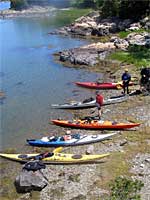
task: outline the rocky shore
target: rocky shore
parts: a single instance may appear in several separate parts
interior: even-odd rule
[[[42,7],[40,6],[34,6],[30,7],[30,8],[19,11],[11,9],[2,11],[0,11],[0,19],[10,18],[19,17],[40,17],[41,15],[44,16],[50,16],[52,11],[56,10],[56,8],[49,6]]]
[[[100,19],[99,13],[95,12],[80,18],[70,25],[62,28],[49,34],[58,34],[89,37],[93,37],[109,36],[106,42],[97,42],[92,44],[77,48],[62,51],[57,54],[58,58],[61,62],[66,62],[75,65],[82,65],[91,66],[98,65],[102,61],[106,60],[107,56],[111,53],[115,51],[122,50],[126,52],[129,45],[134,45],[150,47],[150,35],[147,31],[150,27],[150,20],[148,17],[136,23],[133,23],[132,20],[127,19],[125,20],[121,20],[117,18]],[[122,39],[116,34],[120,31],[127,31],[130,33],[124,38]],[[137,30],[143,29],[144,30],[141,32]],[[136,31],[138,32],[131,32]]]
[[[108,120],[130,122],[140,122],[141,126],[132,130],[123,131],[119,131],[117,135],[110,140],[86,146],[73,147],[64,149],[64,151],[68,153],[85,154],[87,151],[91,153],[104,153],[109,152],[111,153],[110,157],[97,164],[75,165],[62,165],[56,166],[51,165],[42,170],[48,181],[48,184],[36,197],[32,196],[33,199],[47,200],[51,199],[56,200],[77,200],[104,199],[110,193],[109,188],[109,184],[116,176],[124,175],[141,180],[145,184],[141,192],[142,200],[148,200],[150,197],[149,191],[150,179],[150,157],[150,120],[149,122],[150,116],[149,108],[150,96],[144,96],[141,95],[137,96],[129,97],[128,101],[115,105],[109,105],[103,109],[103,119]],[[150,23],[145,18],[145,22],[134,24],[129,20],[120,21],[117,19],[105,20],[99,19],[99,13],[94,13],[76,20],[74,23],[55,32],[55,33],[59,34],[83,36],[100,36],[109,35],[109,39],[106,43],[102,42],[97,42],[78,48],[62,51],[57,54],[61,62],[67,62],[72,65],[89,66],[93,70],[92,66],[98,66],[100,61],[107,62],[105,59],[110,53],[119,49],[126,51],[130,44],[149,45],[150,36],[148,32],[136,33],[130,33],[126,38],[122,39],[115,35],[110,35],[110,34],[115,33],[119,30],[129,30],[144,27],[146,30]],[[72,111],[72,116],[84,116],[89,115],[89,110]],[[113,75],[119,80],[123,69],[127,65],[122,65]],[[16,200],[27,199],[31,199],[31,194],[28,193],[15,198]],[[58,127],[52,127],[59,133],[66,132],[66,129]],[[91,134],[91,131],[77,130],[72,130],[72,133],[80,132],[81,133]],[[132,75],[139,76],[131,64],[130,68]],[[121,91],[111,91],[111,96],[120,95]],[[110,95],[110,91],[103,91],[102,93],[106,98]],[[7,194],[7,185],[1,189],[3,194]],[[93,134],[101,133],[96,131],[92,131]],[[3,173],[3,178],[6,179],[6,174]],[[17,176],[14,173],[12,177]],[[131,89],[136,89],[136,86]],[[30,150],[36,150],[32,148]]]
[[[142,28],[148,30],[150,29],[150,21],[149,17],[147,17],[135,23],[133,20],[129,19],[122,20],[116,17],[109,18],[105,19],[102,19],[99,13],[100,12],[93,12],[85,16],[83,16],[79,18],[73,23],[67,26],[60,28],[60,29],[53,32],[50,34],[59,34],[68,35],[87,36],[104,36],[114,34],[119,32],[120,31],[132,31],[136,30],[136,31]]]
[[[87,45],[77,48],[61,51],[56,55],[60,57],[58,59],[62,62],[67,62],[74,65],[82,65],[91,66],[98,65],[100,61],[102,61],[106,60],[107,56],[111,53],[115,51],[120,50],[127,51],[127,47],[128,49],[129,45],[133,45],[150,46],[150,37],[149,33],[145,32],[141,32],[143,33],[130,33],[126,38],[122,39],[121,39],[117,36],[112,36],[109,41],[104,43],[102,42],[98,42]]]

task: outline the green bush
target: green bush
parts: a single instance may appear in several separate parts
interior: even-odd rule
[[[141,181],[137,180],[133,181],[134,180],[124,177],[118,177],[114,180],[115,181],[111,183],[110,186],[111,193],[109,198],[107,199],[110,200],[141,200],[140,194],[138,194],[144,185]]]
[[[21,10],[28,7],[28,5],[27,0],[10,0],[11,2],[11,8],[15,9],[16,10]]]
[[[147,67],[145,66],[150,66],[150,49],[145,47],[146,46],[142,46],[132,45],[131,47],[130,45],[127,52],[123,51],[118,51],[113,53],[108,57],[111,59],[118,60],[124,63],[131,64],[133,64],[138,67],[144,66]]]

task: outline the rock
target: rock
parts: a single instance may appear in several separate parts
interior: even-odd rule
[[[146,22],[146,23],[144,27],[146,30],[150,30],[150,21]]]
[[[127,30],[132,31],[139,30],[141,28],[141,24],[139,23],[134,23],[129,25],[131,26],[127,29],[125,30],[129,31]]]
[[[97,42],[99,43],[95,43],[83,46],[79,48],[76,48],[59,52],[59,60],[63,62],[67,62],[68,60],[71,64],[78,65],[84,65],[93,66],[99,63],[99,60],[103,60],[110,52],[116,48],[114,45],[114,43],[109,42],[105,43]]]
[[[149,39],[150,37],[148,33],[144,32],[142,33],[130,33],[126,38],[126,39],[130,45],[139,45],[143,46],[148,44],[149,43]]]
[[[150,18],[148,17],[143,18],[141,21],[140,19],[140,24],[144,27],[148,21],[149,22],[150,22]]]
[[[92,154],[93,154],[94,150],[94,146],[92,145],[91,145],[87,148],[86,153],[87,155]]]
[[[15,184],[15,186],[18,193],[24,193],[29,192],[33,190],[40,191],[45,187],[46,187],[48,183],[47,181],[43,175],[40,171],[34,171],[36,172],[24,170],[16,177]]]
[[[129,28],[132,21],[130,19],[126,19],[124,20],[119,22],[118,27],[119,30],[122,31],[126,29],[127,28]]]
[[[122,146],[123,146],[129,142],[125,139],[121,141],[119,145]]]
[[[129,45],[128,41],[124,40],[126,39],[121,39],[117,37],[118,38],[113,38],[115,47],[118,49],[125,50],[127,49]]]
[[[150,163],[150,158],[146,158],[148,159],[145,159],[145,162]]]

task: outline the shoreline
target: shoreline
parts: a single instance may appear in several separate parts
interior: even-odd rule
[[[111,152],[110,158],[108,158],[107,162],[97,165],[92,165],[55,166],[49,165],[44,171],[44,173],[50,182],[48,186],[43,190],[39,193],[38,192],[39,197],[34,199],[46,200],[50,198],[57,199],[71,200],[80,198],[90,200],[88,199],[100,198],[105,194],[109,194],[108,187],[108,182],[118,175],[133,175],[135,173],[136,176],[135,166],[138,166],[138,170],[142,167],[143,171],[137,172],[141,178],[146,165],[150,165],[144,163],[145,167],[143,164],[149,155],[145,156],[146,155],[141,154],[141,160],[137,159],[133,164],[133,160],[140,152],[146,152],[150,153],[150,139],[148,135],[150,124],[148,120],[150,118],[150,114],[148,109],[149,101],[149,97],[144,97],[142,95],[129,98],[128,102],[124,102],[115,106],[114,105],[110,105],[104,108],[104,112],[102,116],[103,120],[126,121],[134,121],[138,120],[143,124],[137,129],[130,130],[124,131],[119,131],[117,135],[109,141],[104,141],[103,143],[99,143],[91,144],[94,148],[94,153],[98,153]],[[71,150],[71,153],[81,154],[87,152],[88,145],[73,147],[67,151],[68,154]],[[79,117],[84,116],[89,114],[89,110],[82,110],[80,111],[71,111],[73,116]],[[126,64],[119,64],[119,67],[114,74],[116,78],[120,79],[122,72],[126,66]],[[128,65],[130,69],[131,76],[139,74],[134,68],[136,68],[132,65]],[[21,168],[21,165],[7,161],[3,164],[10,162],[10,166]],[[55,131],[58,133],[62,133],[62,127],[55,127]],[[122,93],[120,91],[111,91],[111,96]],[[14,170],[16,174],[13,173],[11,179],[19,172],[15,169],[11,169],[9,173]],[[105,96],[110,95],[110,90],[102,92]],[[142,191],[144,195],[144,193],[148,192],[148,188],[145,186]],[[31,147],[29,150],[40,150],[39,148],[35,149]],[[27,192],[26,196],[30,199],[30,194]],[[5,174],[4,173],[2,178],[6,179]],[[84,134],[85,132],[81,130],[78,131]],[[90,134],[90,131],[86,131],[86,135],[87,134]],[[73,134],[77,131],[71,130]],[[129,169],[133,169],[133,172],[130,172]],[[89,69],[86,65],[84,69]],[[89,70],[93,71],[92,66]],[[5,168],[6,172],[10,169]],[[7,187],[4,182],[3,186]],[[4,195],[7,190],[3,191]],[[18,197],[17,200],[22,199]],[[64,132],[67,129],[63,129]],[[93,133],[97,133],[95,130]],[[55,183],[59,182],[59,185]],[[97,67],[95,65],[95,70]]]
[[[64,10],[68,10],[71,8],[63,8],[61,9],[50,6],[40,7],[42,6],[34,6],[30,7],[30,8],[19,11],[11,9],[2,11],[0,11],[0,19],[6,19],[20,17],[41,17],[41,15],[44,16],[49,16],[51,15],[53,11]]]

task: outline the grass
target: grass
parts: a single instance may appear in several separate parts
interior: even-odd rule
[[[107,188],[111,180],[114,180],[116,176],[125,175],[130,176],[131,174],[129,171],[130,167],[131,169],[131,164],[129,161],[137,155],[137,153],[150,153],[150,149],[148,143],[147,145],[147,140],[149,140],[150,138],[149,132],[150,128],[149,127],[145,127],[141,129],[142,130],[132,132],[132,134],[129,130],[122,134],[122,138],[123,137],[127,138],[128,142],[125,146],[124,148],[124,152],[119,152],[113,153],[110,157],[109,162],[106,162],[104,166],[104,174],[103,181],[98,181],[100,182],[96,184],[100,184],[100,186]],[[132,144],[136,143],[135,144],[135,145]]]
[[[136,51],[137,50],[132,51],[134,50],[130,50],[127,52],[123,51],[119,51],[112,53],[109,57],[109,59],[117,60],[123,63],[132,64],[133,64],[137,67],[146,66],[144,67],[149,66],[150,66],[150,49],[142,47],[144,48],[140,50],[140,49]]]
[[[72,8],[68,10],[63,10],[57,11],[57,13],[56,14],[53,22],[55,25],[62,26],[72,23],[75,20],[80,17],[86,15],[93,10],[91,9],[82,9]]]
[[[127,34],[134,33],[141,33],[146,31],[148,30],[142,29],[138,29],[140,30],[128,31],[121,31],[118,33],[119,37],[123,39],[127,37],[129,35]]]

